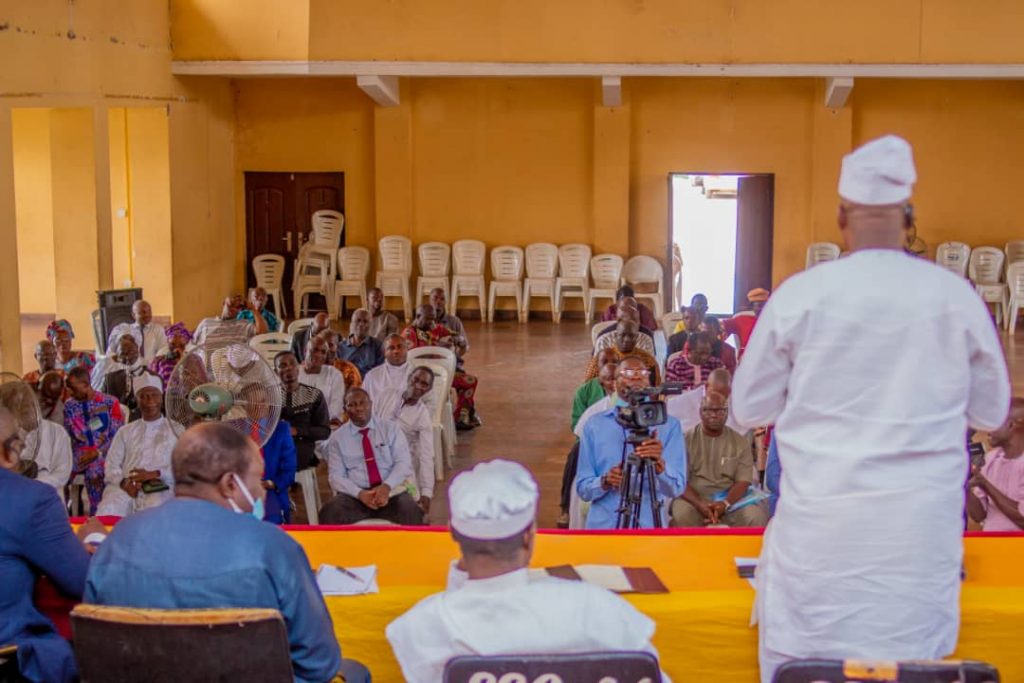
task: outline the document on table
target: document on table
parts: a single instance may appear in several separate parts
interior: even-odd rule
[[[377,581],[377,567],[373,565],[362,567],[351,567],[343,568],[328,564],[321,564],[316,573],[317,584],[323,596],[337,596],[371,594],[380,592]]]
[[[754,579],[759,558],[737,557],[734,558],[740,578],[744,578],[750,583],[751,587],[756,588],[756,584]]]
[[[570,580],[583,581],[597,585],[617,593],[668,593],[668,589],[652,569],[645,567],[624,567],[613,565],[565,565],[550,567],[541,570],[554,577]]]

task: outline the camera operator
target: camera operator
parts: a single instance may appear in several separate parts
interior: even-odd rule
[[[615,419],[619,408],[627,405],[631,392],[649,387],[649,375],[644,361],[628,356],[620,362],[616,372],[614,407],[593,416],[585,425],[580,442],[580,453],[575,486],[581,500],[592,502],[585,528],[592,529],[610,529],[616,526],[621,499],[622,465],[626,454],[633,448],[626,443],[627,431]],[[654,461],[657,493],[661,503],[662,526],[667,526],[669,505],[672,499],[682,494],[686,484],[686,460],[685,445],[678,420],[669,415],[665,424],[652,431],[650,438],[635,447],[635,455]],[[644,501],[644,514],[640,515],[640,527],[649,528],[653,526],[653,519],[649,511],[652,501]]]

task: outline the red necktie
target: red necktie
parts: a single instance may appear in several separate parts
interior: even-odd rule
[[[364,428],[359,430],[362,437],[363,452],[366,465],[370,488],[377,487],[383,482],[377,465],[372,445],[368,433],[370,428]]]

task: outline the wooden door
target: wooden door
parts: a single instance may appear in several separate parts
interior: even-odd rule
[[[772,284],[773,226],[773,210],[774,176],[770,174],[761,174],[741,177],[738,182],[737,199],[737,229],[734,310],[747,309],[746,295],[751,289],[760,288],[770,289]]]
[[[252,258],[260,254],[278,254],[285,258],[286,264],[282,294],[289,307],[292,300],[291,283],[293,275],[293,264],[301,246],[308,238],[311,228],[311,216],[316,210],[329,209],[344,213],[344,174],[339,172],[292,173],[288,172],[245,172],[246,228],[247,282],[250,287],[254,285],[254,275],[251,268]],[[343,231],[340,246],[345,244]]]

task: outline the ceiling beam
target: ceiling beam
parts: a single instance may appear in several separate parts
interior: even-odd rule
[[[839,109],[844,107],[854,87],[854,79],[849,77],[836,77],[827,79],[826,84],[825,107],[832,109]]]
[[[621,106],[622,102],[621,77],[617,76],[605,76],[601,78],[602,92],[602,103],[604,107],[616,107]]]
[[[357,86],[381,107],[394,107],[399,105],[399,84],[397,76],[361,75],[357,75]]]

